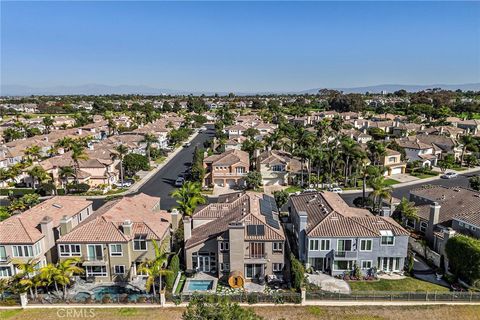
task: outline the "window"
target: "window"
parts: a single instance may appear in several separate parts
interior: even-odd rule
[[[389,157],[388,161],[390,162],[388,163],[395,163],[397,161],[396,158],[397,157]]]
[[[80,245],[76,244],[60,244],[59,247],[59,252],[61,257],[77,256],[81,256],[81,249]]]
[[[424,233],[425,233],[428,227],[428,222],[422,221],[420,223],[420,231]]]
[[[281,272],[283,268],[283,264],[281,263],[274,263],[273,262],[272,267],[273,272]]]
[[[346,251],[351,251],[353,250],[352,241],[351,239],[348,240],[342,239],[338,240],[337,241],[337,251],[343,252]]]
[[[463,222],[459,222],[459,226],[463,227],[464,225],[464,223]]]
[[[400,264],[401,258],[391,257],[379,257],[378,260],[378,269],[387,272],[396,271],[400,271]]]
[[[406,226],[413,229],[415,228],[415,219],[406,219]]]
[[[229,263],[220,263],[220,271],[222,272],[226,272],[230,271],[230,267]]]
[[[125,273],[125,266],[123,265],[114,265],[114,274],[119,275],[124,275]]]
[[[89,277],[97,276],[100,277],[106,277],[107,275],[107,273],[106,266],[86,266],[86,276]]]
[[[323,251],[329,251],[330,249],[330,242],[329,238],[327,241],[327,239],[323,239],[322,241],[321,239],[320,246],[320,250]]]
[[[354,265],[355,261],[351,260],[337,260],[336,262],[335,260],[333,266],[335,271],[347,271],[352,270]]]
[[[384,246],[393,246],[394,244],[394,238],[393,234],[391,230],[380,230],[381,238],[381,245]]]
[[[285,171],[285,166],[283,165],[273,165],[271,168],[272,171],[275,172],[281,172]]]
[[[224,242],[220,242],[220,251],[229,251],[229,242],[223,241]]]
[[[372,268],[372,261],[370,260],[362,260],[361,263],[361,269],[368,269]]]
[[[17,246],[13,246],[13,256],[16,257],[33,257],[33,250],[32,246],[26,245],[21,245]]]
[[[104,260],[103,245],[97,244],[93,245],[87,245],[87,260],[90,261],[102,261]]]
[[[134,244],[134,251],[146,251],[147,249],[146,236],[144,235],[139,235],[141,236],[136,236],[134,239],[133,246]]]
[[[273,252],[275,252],[279,253],[283,252],[283,243],[281,242],[273,242]]]
[[[120,244],[110,244],[110,256],[123,256],[122,245]]]
[[[253,242],[251,243],[250,244],[250,258],[265,258],[264,242]]]
[[[244,173],[246,172],[245,167],[237,167],[236,169],[236,173]]]
[[[319,240],[315,240],[311,239],[310,241],[309,239],[309,250],[314,251],[318,251],[319,249]]]
[[[372,251],[372,240],[370,239],[361,239],[360,242],[360,251]]]
[[[5,261],[7,260],[7,256],[5,246],[0,246],[0,262]]]
[[[0,265],[0,278],[3,277],[10,277],[12,276],[12,272],[11,267],[7,266],[6,266],[1,267]]]

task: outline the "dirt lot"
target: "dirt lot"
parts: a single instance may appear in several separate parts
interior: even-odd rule
[[[406,319],[438,320],[439,319],[480,320],[480,306],[439,306],[405,307],[318,307],[309,306],[305,307],[277,306],[275,307],[255,307],[255,311],[266,319],[299,319],[303,320],[324,319],[367,320],[376,320],[389,319],[393,320]],[[92,319],[112,320],[123,319],[146,320],[172,320],[181,319],[183,309],[179,308],[151,309],[136,309],[132,308],[114,309],[76,309],[77,314],[65,309],[52,309],[18,310],[0,311],[0,319],[17,320],[31,320],[85,319]]]

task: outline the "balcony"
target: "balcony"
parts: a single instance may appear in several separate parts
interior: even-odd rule
[[[356,259],[358,256],[358,252],[356,251],[340,251],[334,250],[334,258],[337,259]]]
[[[83,258],[83,265],[88,265],[92,266],[97,265],[105,265],[107,260],[105,255],[101,256],[97,255],[85,255],[81,258]]]
[[[267,253],[258,253],[254,254],[246,254],[244,258],[244,259],[255,260],[266,260],[268,257]]]

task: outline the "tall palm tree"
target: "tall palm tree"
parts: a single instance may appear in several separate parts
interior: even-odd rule
[[[75,181],[77,183],[78,183],[78,179],[79,163],[80,160],[87,160],[88,156],[85,152],[83,145],[82,145],[78,143],[75,143],[71,145],[71,150],[72,152],[71,157],[74,163]]]
[[[35,166],[27,172],[30,177],[31,177],[32,181],[32,189],[35,189],[35,184],[37,180],[39,183],[43,183],[51,180],[51,176],[40,166],[38,165],[36,166]]]
[[[59,176],[62,182],[62,187],[65,188],[68,183],[68,179],[69,177],[73,177],[75,176],[75,172],[73,167],[69,166],[59,167]]]
[[[242,151],[244,151],[248,152],[249,156],[250,165],[251,169],[255,169],[255,155],[256,151],[262,148],[263,144],[259,141],[254,138],[249,138],[243,142],[241,147]]]
[[[462,143],[463,147],[462,146],[461,161],[461,165],[463,165],[465,153],[468,150],[474,151],[478,151],[478,142],[473,136],[469,135],[463,135],[465,136],[461,136],[460,141]]]
[[[124,177],[124,173],[123,162],[124,157],[128,154],[129,150],[125,145],[121,144],[115,148],[115,154],[114,152],[112,156],[115,158],[118,158],[120,161],[120,174],[121,184],[123,188]]]
[[[374,203],[374,211],[376,207],[376,210],[379,212],[381,208],[381,204],[384,199],[391,199],[392,197],[392,187],[387,185],[383,176],[380,176],[370,180],[370,186],[371,186],[373,190],[370,195],[373,199]]]
[[[380,173],[378,169],[378,167],[369,165],[367,165],[367,161],[364,161],[362,165],[361,172],[360,171],[362,178],[363,181],[362,186],[362,202],[364,207],[366,204],[366,195],[367,179],[375,178],[376,177],[380,175]]]
[[[40,269],[40,277],[44,280],[48,291],[48,287],[53,283],[55,287],[56,292],[58,293],[59,289],[58,288],[57,277],[59,273],[59,271],[56,266],[56,265],[50,263]]]
[[[66,300],[67,291],[67,287],[71,282],[72,275],[85,273],[83,269],[77,265],[80,261],[80,258],[68,258],[56,264],[57,272],[58,272],[55,277],[55,281],[63,287],[63,296]]]
[[[175,198],[178,205],[179,210],[181,211],[184,216],[191,216],[198,204],[206,204],[206,199],[201,193],[201,188],[199,183],[189,181],[184,184],[179,189],[175,189],[170,195]]]
[[[147,275],[146,290],[149,291],[152,287],[154,297],[156,293],[155,285],[158,278],[159,292],[160,294],[162,290],[162,277],[173,272],[170,270],[166,269],[168,262],[168,257],[169,255],[166,249],[168,245],[168,239],[165,239],[159,246],[154,239],[152,239],[152,243],[154,247],[155,255],[154,259],[148,259],[142,263],[139,267],[138,271]]]
[[[49,116],[42,118],[42,122],[45,127],[45,133],[49,134],[50,133],[50,129],[53,125],[53,121],[52,117]]]
[[[20,272],[16,275],[16,279],[20,286],[27,290],[29,290],[31,298],[33,299],[34,298],[33,287],[32,277],[36,270],[35,266],[37,265],[38,261],[37,259],[28,259],[26,262],[22,263],[15,263],[17,267],[17,268]]]
[[[40,157],[41,149],[38,145],[33,145],[25,149],[24,154],[29,158],[34,161],[38,159]]]
[[[146,143],[146,147],[145,149],[148,160],[150,163],[150,156],[151,144],[154,143],[158,142],[158,141],[157,137],[153,134],[149,133],[147,133],[144,135],[144,139],[140,142]]]

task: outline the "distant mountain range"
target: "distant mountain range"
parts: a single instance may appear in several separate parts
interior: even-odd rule
[[[114,86],[98,84],[85,84],[87,85],[73,86],[33,87],[18,85],[0,85],[0,96],[17,96],[40,95],[70,95],[74,94],[89,95],[129,94],[158,95],[166,94],[177,95],[184,95],[191,94],[198,95],[203,94],[210,95],[216,93],[223,95],[228,94],[228,92],[204,92],[200,91],[196,92],[181,90],[157,88],[146,86],[122,85]],[[480,91],[480,83],[471,83],[467,84],[443,84],[421,85],[407,85],[387,84],[361,87],[341,88],[330,88],[342,91],[346,93],[363,93],[367,92],[374,93],[379,93],[383,91],[392,92],[402,89],[411,92],[416,92],[431,88],[439,88],[451,90],[455,90],[460,89],[464,91],[471,90]],[[239,95],[286,93],[317,93],[320,88],[301,91],[283,92],[282,91],[260,92],[234,92]]]

